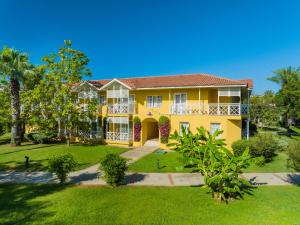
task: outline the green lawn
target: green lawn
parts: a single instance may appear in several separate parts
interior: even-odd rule
[[[191,172],[194,170],[191,168],[185,168],[181,165],[183,165],[178,158],[180,158],[180,154],[176,152],[168,152],[165,154],[161,155],[154,153],[150,154],[146,156],[129,166],[129,170],[131,171],[140,172]],[[157,165],[157,160],[159,159],[160,168],[158,170]]]
[[[193,168],[186,168],[182,167],[182,164],[178,158],[180,154],[176,152],[169,152],[163,155],[159,155],[154,153],[148,155],[129,166],[129,171],[140,172],[192,172]],[[287,156],[285,152],[280,152],[275,156],[273,161],[264,165],[264,166],[260,167],[254,164],[245,170],[245,172],[290,172],[291,170],[286,168],[287,160]],[[157,159],[159,159],[161,168],[157,170]]]
[[[30,156],[30,170],[35,171],[42,171],[47,169],[48,161],[49,157],[55,155],[67,153],[71,153],[78,162],[79,164],[77,169],[81,169],[92,165],[98,163],[103,156],[108,153],[116,153],[120,154],[128,150],[125,148],[121,148],[117,147],[96,145],[92,146],[90,145],[86,145],[74,144],[69,147],[65,144],[37,144],[25,143],[18,147],[12,147],[8,144],[0,144],[0,171],[9,170],[24,171],[24,156]]]
[[[171,188],[161,187],[121,187],[116,189],[105,187],[58,186],[42,185],[0,185],[0,210],[0,224],[41,225],[45,224],[70,225],[89,225],[93,224],[120,225],[146,225],[150,224],[175,225],[202,225],[221,225],[269,224],[276,225],[300,224],[300,186],[280,186],[260,187],[253,191],[253,195],[246,195],[244,200],[237,200],[226,205],[215,202],[204,190],[197,187],[175,187]]]
[[[268,163],[267,162],[264,166],[260,167],[254,164],[253,164],[248,168],[244,171],[247,172],[293,172],[293,170],[287,168],[287,161],[288,157],[285,152],[279,152],[274,158],[272,162]]]

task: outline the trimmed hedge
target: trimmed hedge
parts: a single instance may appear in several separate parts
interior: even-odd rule
[[[134,128],[134,140],[135,142],[139,142],[141,139],[141,121],[139,117],[135,116],[133,120]]]
[[[298,172],[300,172],[300,141],[291,141],[288,146],[287,153],[288,151],[288,168],[291,168]]]
[[[31,132],[33,133],[28,133],[24,135],[25,139],[34,143],[45,144],[51,143],[54,142],[56,137],[57,137],[57,133],[55,132]]]
[[[274,156],[275,156],[275,152],[281,151],[285,148],[274,136],[274,135],[266,133],[262,133],[264,134],[259,134],[248,140],[243,139],[237,141],[232,144],[232,148],[235,155],[240,156],[247,148],[248,147],[250,151],[251,156],[253,157],[260,158],[257,162],[258,165],[262,165],[266,162],[270,162],[272,161]]]
[[[159,125],[160,135],[160,142],[164,144],[167,144],[168,142],[170,130],[170,121],[168,117],[164,116],[160,116],[158,124]]]

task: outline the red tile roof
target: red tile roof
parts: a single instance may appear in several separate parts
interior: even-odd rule
[[[220,77],[214,75],[204,74],[185,74],[181,75],[156,76],[133,78],[124,78],[116,79],[125,84],[133,89],[148,88],[176,87],[211,86],[218,86],[241,85],[245,85],[250,88],[253,88],[253,81],[250,79],[237,80]],[[111,81],[112,80],[93,80],[89,82],[99,88]]]

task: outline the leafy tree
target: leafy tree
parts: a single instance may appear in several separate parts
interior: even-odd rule
[[[245,190],[251,186],[249,182],[239,177],[239,173],[241,173],[243,169],[249,166],[252,157],[249,154],[247,149],[241,156],[236,156],[225,147],[224,139],[219,139],[218,137],[222,132],[218,130],[213,134],[211,134],[202,127],[197,129],[197,133],[193,134],[189,131],[185,133],[181,136],[176,132],[169,137],[176,142],[170,143],[169,146],[173,146],[175,150],[192,160],[204,177],[205,184],[204,188],[209,188],[213,198],[219,201],[228,201],[229,199],[242,197]]]
[[[38,124],[43,129],[49,130],[58,129],[58,136],[60,137],[65,136],[69,145],[72,131],[79,122],[83,120],[88,120],[91,116],[95,116],[95,112],[97,109],[97,102],[95,99],[88,102],[88,111],[85,111],[77,102],[77,96],[72,91],[74,86],[82,80],[82,78],[91,74],[90,70],[87,67],[89,60],[85,54],[79,51],[72,49],[72,41],[66,40],[63,47],[60,48],[57,54],[53,54],[42,59],[46,63],[39,68],[42,75],[42,78],[37,86],[32,90],[28,92],[24,98],[26,99],[26,109],[31,113],[30,120],[32,124]],[[65,131],[63,135],[63,130]]]
[[[282,111],[282,109],[276,104],[275,95],[272,91],[268,90],[262,95],[256,95],[252,96],[250,101],[251,105],[250,110],[250,117],[251,119],[256,125],[265,127],[268,126],[274,126],[278,125]]]
[[[16,146],[21,145],[21,134],[20,113],[20,94],[21,82],[25,80],[26,75],[33,73],[33,66],[29,62],[27,54],[23,53],[11,48],[4,47],[0,53],[0,75],[3,80],[7,81],[9,89],[11,102],[11,145]]]
[[[283,108],[283,116],[286,127],[294,123],[300,123],[300,68],[287,67],[289,68],[284,68],[274,71],[275,75],[268,79],[280,85],[280,89],[276,95],[276,100],[277,104]]]

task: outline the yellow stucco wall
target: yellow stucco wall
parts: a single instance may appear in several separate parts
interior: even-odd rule
[[[200,115],[170,115],[170,109],[171,105],[174,101],[174,93],[187,93],[187,103],[196,105],[200,103],[202,108],[205,103],[218,103],[218,97],[217,88],[202,88],[186,89],[181,89],[145,90],[136,90],[128,92],[135,95],[136,107],[136,113],[131,117],[138,116],[141,120],[142,124],[141,141],[132,143],[133,146],[140,146],[144,144],[148,137],[154,136],[157,131],[153,123],[150,122],[158,121],[160,116],[164,115],[170,118],[171,128],[171,134],[176,130],[179,131],[179,122],[189,122],[191,131],[195,132],[197,127],[203,126],[205,129],[210,130],[211,123],[220,123],[221,127],[223,131],[222,138],[226,139],[227,146],[230,148],[232,143],[233,142],[241,138],[242,116],[222,116]],[[147,96],[162,96],[162,105],[158,108],[147,108]],[[226,97],[220,97],[220,102],[226,103],[230,102],[230,98]],[[107,116],[106,106],[102,106],[102,115]],[[114,114],[113,116],[130,116],[128,115],[118,115]],[[105,96],[105,91],[100,94]],[[165,145],[161,145],[162,148],[166,148]],[[200,95],[200,101],[198,100]]]

